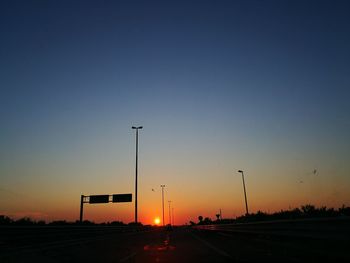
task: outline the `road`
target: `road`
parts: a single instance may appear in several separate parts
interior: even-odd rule
[[[138,231],[124,231],[117,228],[100,228],[96,227],[74,228],[65,227],[57,228],[42,227],[20,228],[4,228],[0,229],[4,234],[0,236],[0,262],[130,262],[245,262],[249,261],[292,262],[300,262],[321,260],[331,262],[349,261],[350,257],[347,252],[349,241],[345,240],[334,240],[306,238],[294,238],[256,234],[201,230],[188,227],[179,227],[169,231],[158,228],[139,229]]]

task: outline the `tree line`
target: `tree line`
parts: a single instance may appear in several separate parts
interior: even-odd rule
[[[281,210],[277,212],[272,213],[268,213],[260,211],[260,210],[255,213],[251,213],[247,215],[243,215],[235,218],[230,218],[222,219],[219,214],[215,214],[216,218],[217,219],[213,220],[209,217],[198,216],[198,222],[189,221],[191,225],[219,224],[239,223],[244,222],[270,221],[273,220],[296,219],[311,218],[333,217],[346,216],[350,216],[350,207],[343,206],[337,209],[333,208],[328,208],[325,206],[320,207],[316,207],[313,205],[308,204],[297,208],[286,210]]]
[[[17,220],[5,215],[0,215],[0,225],[6,225],[27,226],[47,226],[45,225],[52,226],[57,226],[78,225],[86,225],[84,226],[92,225],[113,226],[119,226],[134,225],[135,223],[131,222],[133,223],[126,224],[120,221],[115,221],[103,223],[96,223],[92,221],[86,220],[85,219],[82,223],[78,220],[74,222],[72,222],[64,220],[58,220],[50,222],[47,222],[43,220],[35,220],[28,217],[24,217]]]

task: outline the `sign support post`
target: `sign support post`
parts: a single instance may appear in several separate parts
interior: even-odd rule
[[[82,223],[83,219],[83,209],[84,199],[84,195],[81,195],[80,211],[80,223]]]

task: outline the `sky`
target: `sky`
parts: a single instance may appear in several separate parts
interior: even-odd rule
[[[223,218],[233,218],[245,213],[242,179],[237,170],[244,170],[249,210],[270,212],[312,204],[317,206],[338,207],[350,204],[350,15],[349,1],[62,1],[32,1],[0,1],[0,213],[16,218],[27,216],[35,219],[76,221],[79,217],[80,195],[134,193],[135,173],[135,132],[130,126],[142,125],[139,135],[139,182],[138,186],[139,220],[145,224],[152,224],[155,217],[162,217],[161,183],[165,185],[165,223],[168,223],[168,200],[172,201],[175,225],[198,220],[199,215],[214,218],[221,208]],[[120,220],[127,223],[134,220],[134,207],[133,203],[85,204],[83,218],[97,222]]]

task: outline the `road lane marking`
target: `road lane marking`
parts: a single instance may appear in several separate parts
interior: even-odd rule
[[[233,259],[231,256],[224,251],[216,247],[205,240],[201,238],[193,233],[190,233],[194,238],[201,242],[205,245],[210,248],[216,252],[220,255],[228,258]]]

